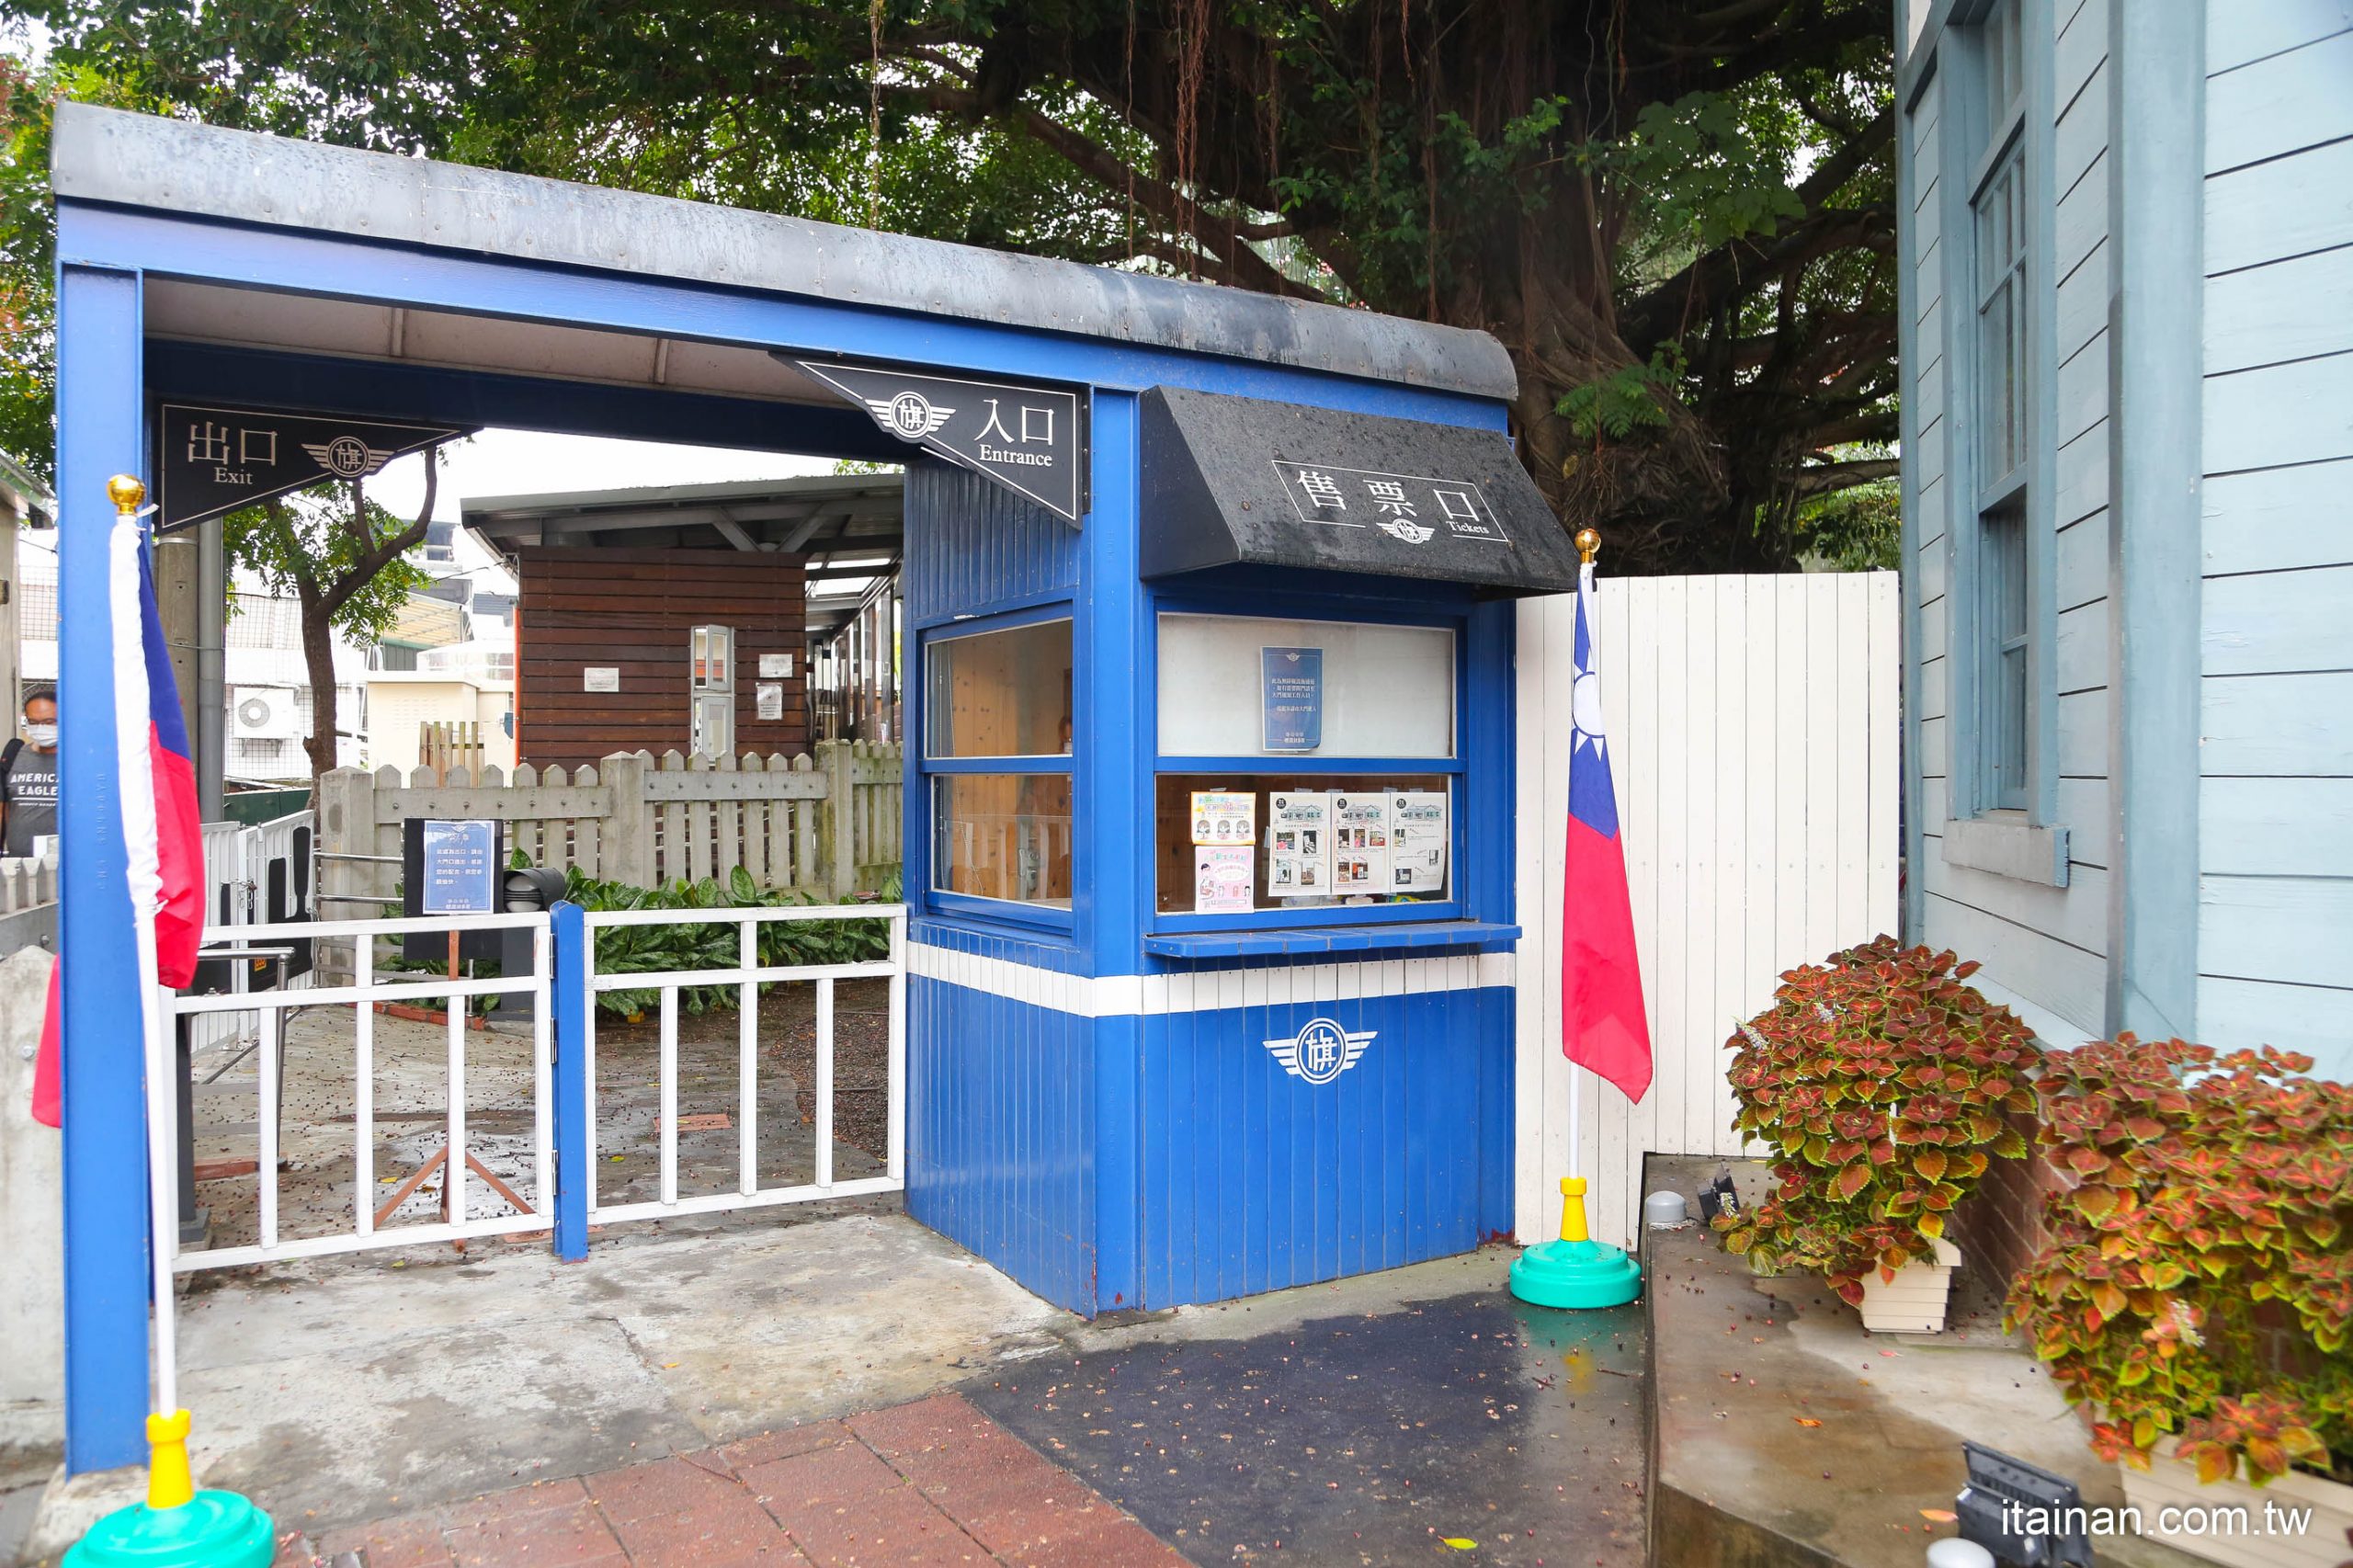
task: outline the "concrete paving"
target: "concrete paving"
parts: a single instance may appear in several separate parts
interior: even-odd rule
[[[1966,1480],[1961,1443],[1971,1438],[2075,1481],[2087,1506],[2121,1504],[2117,1471],[2092,1453],[2085,1428],[2027,1346],[2001,1331],[1998,1297],[1964,1267],[1943,1335],[1870,1335],[1856,1312],[1812,1276],[1759,1278],[1707,1228],[1648,1233],[1653,1460],[1652,1561],[1665,1567],[1917,1568],[1930,1540],[1955,1533],[1947,1514]],[[2139,1539],[2094,1541],[2102,1561],[2139,1568],[2184,1568],[2194,1560]],[[1695,1192],[1722,1162],[1652,1157],[1647,1188]],[[1731,1163],[1745,1201],[1759,1200],[1772,1180],[1758,1162]]]
[[[246,1493],[289,1526],[316,1528],[447,1503],[543,1477],[572,1476],[740,1439],[773,1426],[887,1406],[932,1392],[983,1365],[1052,1352],[1074,1321],[954,1244],[894,1212],[849,1213],[803,1223],[779,1222],[771,1210],[766,1227],[661,1224],[615,1229],[580,1265],[559,1264],[543,1244],[482,1247],[461,1261],[447,1251],[304,1262],[212,1282],[181,1301],[182,1400],[195,1414],[194,1453],[202,1483]],[[119,1495],[97,1478],[52,1501],[30,1544],[37,1556],[59,1551]]]

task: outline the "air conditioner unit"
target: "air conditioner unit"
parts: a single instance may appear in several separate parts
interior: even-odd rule
[[[292,738],[299,733],[296,694],[292,688],[267,687],[241,687],[234,688],[232,705],[233,734],[237,737],[264,738]]]

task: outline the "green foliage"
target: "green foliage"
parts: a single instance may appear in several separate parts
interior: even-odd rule
[[[739,960],[739,924],[715,914],[713,922],[602,926],[595,931],[595,962],[599,975],[735,968]],[[591,912],[645,910],[728,910],[813,906],[821,901],[804,893],[759,888],[745,868],[733,868],[725,879],[677,880],[664,887],[645,888],[587,877],[575,867],[568,870],[565,898]],[[763,966],[829,965],[880,960],[889,957],[889,922],[879,918],[762,922],[756,928],[758,961]],[[739,1004],[737,985],[682,987],[679,1005],[690,1015]],[[659,992],[650,988],[600,992],[598,1007],[629,1017],[658,1006]]]
[[[1876,1269],[1884,1279],[1911,1260],[1930,1257],[1954,1204],[1974,1187],[1994,1157],[2023,1158],[2028,1145],[2005,1115],[2033,1108],[2029,1078],[2040,1053],[2024,1024],[1964,983],[1979,965],[1882,937],[1784,973],[1773,1004],[1726,1041],[1737,1054],[1730,1074],[1739,1109],[1732,1126],[1773,1148],[1779,1188],[1751,1211],[1717,1220],[1731,1250],[1746,1255],[1761,1273],[1790,1266],[1818,1274],[1850,1304],[1861,1302],[1864,1278]]]
[[[1647,0],[1641,6],[1446,0],[1402,6],[1111,0],[812,0],[602,6],[556,0],[384,6],[377,0],[241,0],[235,4],[128,6],[118,0],[19,0],[55,31],[55,56],[133,100],[228,124],[1218,282],[1490,329],[1510,347],[1528,393],[1520,450],[1558,509],[1611,530],[1617,569],[1786,565],[1803,551],[1773,504],[1799,470],[1841,444],[1893,437],[1892,27],[1885,0]]]
[[[359,484],[329,482],[229,514],[223,520],[224,546],[229,561],[256,572],[273,597],[297,599],[341,582],[411,524],[364,495]],[[412,592],[429,584],[430,575],[405,555],[395,555],[358,584],[332,612],[330,624],[358,643],[373,643],[392,630]]]
[[[1568,418],[1572,432],[1581,440],[1626,441],[1640,429],[1664,429],[1669,423],[1668,410],[1678,396],[1677,385],[1684,369],[1679,347],[1668,343],[1654,353],[1650,364],[1626,367],[1573,389],[1556,402],[1555,412]]]
[[[2094,1408],[2094,1447],[2105,1457],[2147,1467],[2149,1451],[2169,1432],[2205,1482],[2245,1471],[2258,1487],[2299,1466],[2353,1477],[2353,1085],[2310,1079],[2311,1058],[2269,1048],[2224,1053],[2177,1040],[2145,1042],[2129,1035],[2049,1055],[2040,1082],[2043,1153],[2062,1176],[2044,1198],[2045,1246],[2009,1290],[2007,1318],[2027,1333],[2069,1401]]]

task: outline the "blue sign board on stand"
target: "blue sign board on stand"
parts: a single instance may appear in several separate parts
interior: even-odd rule
[[[497,905],[497,825],[494,821],[426,821],[422,827],[422,872],[419,915],[466,915],[495,913]]]
[[[1316,750],[1321,744],[1323,694],[1323,649],[1267,646],[1261,649],[1264,714],[1262,746],[1267,752],[1301,752]]]

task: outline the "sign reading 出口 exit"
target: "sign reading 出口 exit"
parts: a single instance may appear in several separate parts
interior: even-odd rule
[[[342,419],[280,411],[165,403],[157,410],[156,532],[164,533],[322,482],[371,477],[394,459],[472,433],[471,427],[429,426],[383,421]]]

